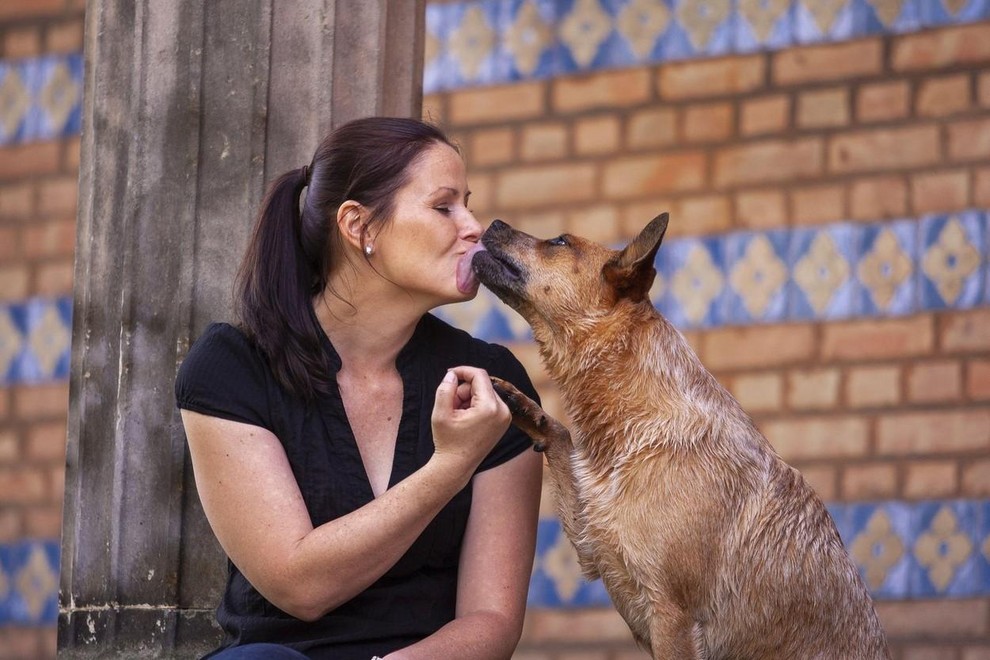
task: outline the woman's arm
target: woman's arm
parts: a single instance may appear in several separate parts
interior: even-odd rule
[[[536,530],[542,479],[542,455],[532,451],[526,451],[505,463],[474,477],[472,506],[461,552],[458,588],[456,618],[431,636],[411,646],[386,656],[387,660],[412,660],[438,658],[506,659],[511,657],[521,634],[529,584],[535,552]]]
[[[476,467],[507,428],[510,417],[483,370],[459,367],[439,386],[432,418],[436,450],[426,465],[360,509],[314,529],[281,443],[267,429],[182,410],[182,417],[190,449],[198,491],[208,519],[225,552],[257,590],[280,609],[302,620],[314,620],[361,592],[393,566],[447,502],[467,483]],[[457,387],[457,376],[468,384]]]

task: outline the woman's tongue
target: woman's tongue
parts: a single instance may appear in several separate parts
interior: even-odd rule
[[[485,250],[484,246],[479,242],[471,248],[459,259],[456,270],[456,282],[458,290],[462,293],[471,293],[476,289],[479,283],[472,269],[472,261],[475,254]]]

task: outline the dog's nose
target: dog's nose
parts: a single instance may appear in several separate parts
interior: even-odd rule
[[[510,230],[511,228],[508,224],[499,219],[494,219],[490,225],[488,230],[494,232]]]

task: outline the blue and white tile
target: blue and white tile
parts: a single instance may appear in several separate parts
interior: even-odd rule
[[[917,281],[918,254],[917,245],[917,222],[910,220],[898,220],[888,222],[865,225],[862,230],[862,239],[856,271],[860,301],[859,308],[865,316],[893,316],[910,314],[918,310]]]
[[[789,243],[790,234],[786,229],[762,232],[738,232],[726,236],[724,241],[726,284],[725,315],[723,320],[727,324],[749,324],[759,322],[775,322],[784,320],[787,312],[789,270],[788,265]]]
[[[794,43],[795,0],[737,0],[734,19],[735,35],[735,52],[744,53],[765,50],[776,50],[790,46]]]
[[[986,227],[983,213],[973,210],[960,213],[928,216],[921,220],[919,228],[919,259],[918,274],[921,307],[928,310],[972,307],[983,299],[986,260],[984,252]]]
[[[913,511],[911,504],[899,502],[882,502],[878,503],[855,503],[847,505],[848,534],[844,541],[870,591],[878,597],[897,599],[905,597],[909,593],[912,568],[911,556]]]
[[[922,4],[922,17],[925,27],[934,27],[957,24],[969,23],[986,19],[990,16],[990,0],[925,0]]]
[[[911,582],[910,596],[921,598],[933,598],[949,596],[962,597],[984,592],[986,588],[983,566],[978,560],[980,541],[978,537],[980,509],[971,502],[964,501],[918,502],[914,507],[912,558],[914,567]]]
[[[894,33],[906,33],[916,31],[924,27],[925,21],[923,6],[928,0],[855,0],[860,6],[860,12],[863,18],[863,32],[867,35],[880,35]]]
[[[710,56],[732,53],[735,42],[735,20],[734,3],[730,0],[672,0],[672,7],[675,19],[669,34],[672,41],[671,58]]]
[[[802,44],[843,41],[859,36],[862,30],[860,17],[855,0],[796,0],[794,11],[794,20],[793,24],[795,43]]]
[[[670,242],[664,246],[664,256],[660,263],[660,272],[666,285],[661,301],[660,311],[675,325],[681,328],[713,327],[722,323],[725,310],[726,288],[723,247],[718,238],[688,238]]]
[[[830,320],[847,318],[856,314],[859,310],[858,284],[854,275],[858,257],[860,226],[849,223],[837,223],[826,227],[816,228],[804,228],[792,230],[790,245],[789,268],[791,275],[789,299],[789,313],[791,320],[825,319]]]

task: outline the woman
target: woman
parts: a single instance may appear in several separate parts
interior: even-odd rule
[[[230,560],[227,586],[216,616],[226,636],[216,658],[466,658],[509,658],[520,636],[534,549],[542,464],[492,388],[487,375],[499,375],[536,397],[526,373],[507,349],[471,338],[427,313],[436,306],[471,299],[479,287],[469,268],[482,230],[467,206],[469,194],[463,160],[438,129],[414,119],[367,118],[339,127],[321,143],[310,166],[286,173],[274,183],[265,200],[239,276],[239,326],[212,324],[189,352],[177,378],[176,395],[189,444],[199,495],[211,525]]]

